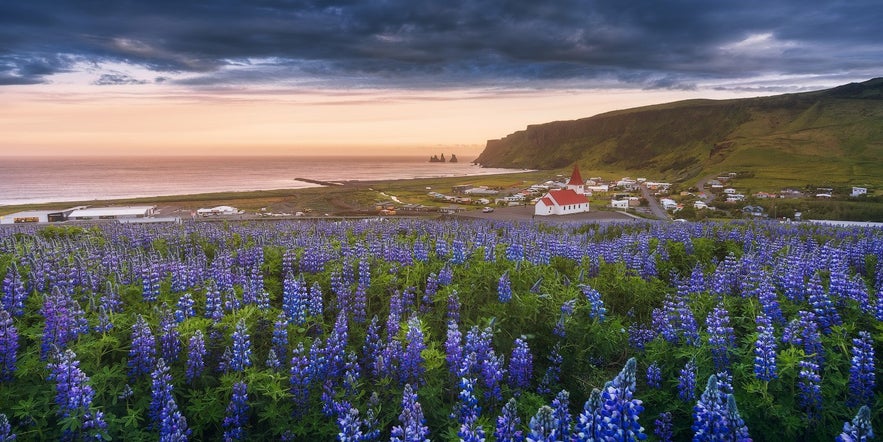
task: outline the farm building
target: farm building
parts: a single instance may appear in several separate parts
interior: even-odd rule
[[[589,212],[589,202],[585,195],[582,195],[570,189],[564,189],[562,190],[553,190],[549,192],[538,201],[535,206],[535,215],[545,216],[550,215],[564,215]]]
[[[197,210],[197,215],[204,217],[209,216],[232,215],[241,214],[243,212],[234,207],[228,206],[218,206],[211,208],[201,208]]]
[[[153,216],[156,206],[120,206],[118,207],[84,208],[75,210],[68,215],[68,220],[109,220],[131,218],[143,218]]]
[[[69,215],[76,210],[84,208],[86,206],[81,206],[62,210],[39,210],[25,211],[14,213],[0,217],[0,224],[40,223],[59,222],[67,220]]]

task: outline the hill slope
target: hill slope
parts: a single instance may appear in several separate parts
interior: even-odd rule
[[[583,119],[534,125],[498,140],[490,140],[476,162],[488,167],[552,169],[565,167],[575,162],[590,168],[651,173],[674,179],[683,179],[724,170],[750,170],[756,174],[780,177],[807,177],[819,182],[859,182],[880,183],[883,166],[883,77],[861,83],[854,83],[822,91],[736,100],[691,100],[611,112]]]

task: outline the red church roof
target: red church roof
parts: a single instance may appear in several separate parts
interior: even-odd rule
[[[569,189],[564,189],[562,190],[553,190],[548,193],[547,196],[555,201],[559,205],[572,205],[589,203],[588,199],[583,195],[578,194],[574,191]]]
[[[567,184],[570,185],[576,185],[580,186],[584,185],[584,181],[581,176],[580,172],[577,165],[575,165],[570,180]]]

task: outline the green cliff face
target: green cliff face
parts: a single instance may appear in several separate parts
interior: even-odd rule
[[[490,140],[476,162],[488,167],[550,169],[561,168],[577,162],[585,166],[649,173],[671,177],[685,178],[727,169],[750,170],[760,174],[781,172],[840,178],[847,176],[858,179],[880,175],[883,158],[883,77],[865,82],[842,86],[824,91],[735,100],[692,100],[611,112],[583,119],[534,125],[498,140]]]

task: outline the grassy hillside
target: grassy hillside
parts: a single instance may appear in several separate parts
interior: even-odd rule
[[[544,169],[562,168],[577,162],[583,167],[591,169],[624,170],[676,180],[681,180],[726,170],[751,171],[758,177],[774,178],[785,182],[882,185],[883,179],[880,173],[883,162],[883,77],[862,83],[851,84],[824,91],[737,100],[692,100],[611,112],[583,119],[534,125],[498,140],[490,140],[476,162],[489,167],[510,167]]]

